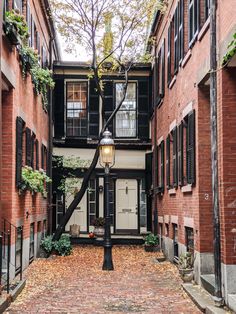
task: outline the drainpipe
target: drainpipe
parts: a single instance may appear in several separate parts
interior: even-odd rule
[[[49,106],[48,110],[49,118],[49,124],[48,137],[49,141],[48,150],[48,175],[51,179],[52,177],[52,155],[53,145],[52,140],[53,136],[53,132],[52,107],[52,98],[53,100],[52,91],[50,88],[49,97]],[[48,234],[52,234],[52,212],[53,208],[52,207],[52,183],[49,183],[48,200]],[[49,67],[52,71],[53,67],[53,56],[52,58],[53,51],[53,44],[55,36],[50,39],[49,52],[50,59],[49,63]]]
[[[154,206],[153,219],[153,231],[154,235],[158,235],[158,218],[157,199],[157,185],[158,181],[157,176],[158,176],[157,169],[157,133],[156,135],[157,129],[157,117],[156,98],[156,93],[157,95],[156,86],[157,71],[156,66],[156,52],[157,48],[155,44],[155,54],[154,63],[155,61],[154,70],[154,74],[153,76],[154,82],[153,101],[154,117],[153,116],[154,121],[153,126],[154,124],[154,132],[153,139],[154,137],[153,157],[153,168],[154,166],[153,172],[154,176],[153,181],[153,200]]]
[[[222,296],[222,290],[221,267],[221,248],[220,219],[219,196],[218,171],[218,149],[217,126],[217,52],[216,45],[217,47],[216,27],[216,12],[217,0],[210,0],[210,101],[211,129],[211,153],[212,187],[213,211],[213,216],[214,238],[213,242],[214,250],[214,266],[215,282],[214,299],[217,306],[221,306],[223,301]]]
[[[1,207],[2,203],[2,197],[1,193],[2,189],[2,74],[1,67],[2,49],[2,38],[3,20],[3,2],[5,1],[1,1],[0,8],[0,213],[2,213]]]

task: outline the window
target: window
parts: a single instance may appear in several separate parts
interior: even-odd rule
[[[165,223],[165,236],[168,237],[169,237],[169,224],[167,223]]]
[[[162,141],[158,147],[157,150],[157,155],[158,161],[157,159],[158,167],[158,172],[157,170],[158,176],[158,192],[164,193],[164,141]]]
[[[178,6],[177,8],[174,15],[174,72],[175,74],[178,70],[179,51],[179,41],[178,43],[179,36],[178,38],[179,32],[179,23]]]
[[[177,159],[178,153],[177,148],[178,150],[177,133],[177,128],[175,127],[168,136],[166,142],[166,184],[168,189],[179,186],[178,185],[178,163],[177,165],[178,160]]]
[[[31,223],[30,226],[30,241],[29,256],[29,261],[32,262],[34,258],[34,234],[35,232],[34,227],[35,229],[34,223]]]
[[[14,0],[13,3],[13,9],[15,10],[19,10],[20,13],[22,13],[22,0]]]
[[[41,146],[41,168],[45,170],[46,172],[47,168],[47,149],[45,145],[43,143]]]
[[[210,0],[204,0],[205,2],[205,22],[207,20],[210,14]]]
[[[187,252],[189,252],[193,253],[194,251],[194,233],[192,228],[186,227],[185,227],[186,243],[186,248]]]
[[[43,238],[45,238],[47,234],[47,222],[45,219],[43,222],[42,237]]]
[[[172,21],[171,23],[168,30],[168,43],[167,60],[167,81],[168,85],[169,85],[172,79],[172,59],[171,61],[172,57],[172,50],[171,52],[172,46],[172,30],[173,26],[172,25]]]
[[[67,136],[83,137],[87,136],[87,109],[87,82],[68,82],[66,86],[67,90],[66,95],[67,120],[67,125],[66,132]]]
[[[30,8],[29,1],[27,1],[27,15],[26,17],[29,34],[29,38],[28,41],[30,48],[32,45],[31,37],[32,31],[32,17]]]
[[[195,111],[193,110],[187,115],[181,123],[178,128],[178,183],[180,186],[188,184],[195,184],[196,177],[195,176]]]
[[[196,37],[198,33],[199,25],[199,0],[190,0],[189,3],[189,7],[188,11],[189,15],[189,46],[192,46],[193,42],[194,42]]]
[[[9,5],[8,0],[4,0],[3,5],[3,19],[5,19],[5,12],[9,10]]]
[[[164,41],[158,53],[157,60],[157,68],[156,66],[157,71],[156,78],[157,76],[156,89],[157,93],[156,97],[157,99],[156,104],[158,105],[163,97],[164,97],[165,89],[165,41]]]
[[[115,120],[116,126],[116,137],[126,137],[124,138],[131,137],[136,137],[137,135],[137,106],[136,83],[128,83],[128,85],[125,99],[116,115],[116,122]],[[116,92],[116,106],[118,106],[123,96],[124,92],[124,83],[117,83],[115,84]]]
[[[18,227],[16,230],[16,244],[15,249],[16,247],[15,258],[15,274],[17,274],[21,271],[22,263],[22,255],[23,235],[23,227]]]
[[[143,178],[140,182],[140,227],[144,227],[143,228],[147,227],[147,207],[146,192],[145,181]]]
[[[93,222],[96,217],[96,194],[95,179],[91,179],[89,182],[88,197],[89,216],[89,226],[92,226],[93,224]]]
[[[179,66],[179,65],[183,58],[184,54],[184,0],[180,0],[176,9],[174,16],[174,73],[177,73]]]
[[[44,68],[48,67],[47,52],[47,51],[44,45],[43,45],[41,49],[41,63],[43,68]]]

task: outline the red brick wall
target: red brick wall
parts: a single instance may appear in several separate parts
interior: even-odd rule
[[[35,95],[31,81],[31,76],[28,74],[24,81],[22,76],[18,53],[16,48],[8,43],[3,35],[3,48],[2,55],[5,61],[9,65],[9,69],[13,72],[16,80],[16,86],[3,94],[3,164],[2,177],[3,181],[2,194],[2,208],[1,217],[5,218],[15,225],[19,224],[24,225],[24,238],[29,238],[29,233],[30,223],[35,221],[35,232],[37,232],[37,221],[41,221],[47,217],[47,200],[42,197],[39,193],[33,196],[28,191],[19,196],[15,183],[16,155],[16,117],[21,116],[25,122],[26,126],[30,128],[35,133],[39,143],[39,166],[41,169],[41,143],[48,144],[48,122],[49,124],[48,114],[43,109],[41,100],[41,96]],[[50,34],[43,15],[40,1],[34,1],[30,1],[32,14],[38,31],[40,35],[41,43],[44,41],[49,51],[49,44]],[[28,219],[26,212],[29,213]],[[23,147],[25,150],[25,143]]]
[[[182,111],[191,101],[196,112],[196,184],[191,193],[182,193],[179,186],[175,195],[170,196],[166,188],[163,196],[158,196],[158,216],[171,215],[178,216],[179,232],[178,239],[180,243],[185,244],[184,218],[194,218],[195,249],[201,252],[213,252],[213,235],[212,212],[211,185],[210,127],[210,114],[209,83],[204,81],[208,76],[210,60],[210,32],[206,22],[202,28],[206,32],[200,31],[199,37],[190,51],[185,43],[186,53],[191,55],[185,66],[180,66],[174,85],[170,90],[165,82],[165,96],[162,105],[157,109],[157,141],[162,135],[166,141],[169,130],[169,125],[175,120],[179,124],[182,119]],[[219,85],[221,85],[218,96],[219,100],[218,106],[219,114],[219,150],[220,188],[220,198],[222,225],[222,261],[226,263],[236,263],[236,255],[233,244],[236,239],[232,234],[232,227],[236,228],[235,220],[236,210],[226,208],[225,185],[235,189],[227,194],[227,200],[235,200],[236,190],[236,186],[234,185],[236,172],[232,164],[236,151],[236,135],[235,107],[236,101],[235,97],[236,77],[234,68],[234,75],[227,70],[219,71]],[[222,44],[235,24],[235,16],[230,8],[234,6],[234,0],[230,0],[226,3],[220,2],[217,13],[218,19],[218,42]],[[177,1],[170,1],[168,9],[157,31],[157,52],[164,38],[168,39],[168,28],[176,7]],[[188,28],[185,19],[185,30]],[[166,63],[166,78],[167,76],[167,58]],[[187,33],[185,33],[185,42],[187,39]],[[170,226],[170,233],[172,233],[172,226]]]

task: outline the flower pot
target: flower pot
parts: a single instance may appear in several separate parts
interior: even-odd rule
[[[105,231],[104,227],[94,227],[94,235],[98,238],[103,238],[104,237]]]
[[[5,22],[4,29],[5,32],[8,39],[12,45],[18,45],[20,42],[20,40],[16,29],[14,25],[8,24],[10,23]]]
[[[191,282],[193,280],[194,276],[193,269],[181,269],[180,267],[179,272],[181,277],[184,282]]]
[[[144,245],[144,248],[146,252],[158,252],[160,249],[159,245],[153,246],[148,245]]]

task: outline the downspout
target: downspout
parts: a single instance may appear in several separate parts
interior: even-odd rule
[[[2,38],[3,20],[3,2],[5,1],[1,1],[0,8],[0,213],[2,213],[1,206],[2,208],[2,193],[1,195],[2,187],[2,72],[1,67],[2,49]]]
[[[154,118],[154,133],[153,137],[154,137],[153,157],[153,168],[154,166],[153,172],[154,176],[153,181],[153,203],[154,208],[153,215],[153,231],[154,235],[158,235],[158,218],[157,199],[157,175],[158,177],[157,168],[157,133],[156,135],[157,129],[157,117],[156,98],[157,91],[156,88],[157,77],[156,58],[156,52],[157,48],[155,43],[154,58],[154,73],[153,77],[154,81],[153,102],[154,115],[153,120]]]
[[[217,52],[216,45],[217,47],[216,26],[216,12],[217,0],[210,0],[210,95],[211,135],[211,153],[212,187],[213,211],[213,217],[214,237],[213,241],[214,253],[214,265],[215,283],[214,298],[216,305],[221,306],[223,301],[222,296],[222,289],[221,266],[221,248],[220,219],[219,196],[218,171],[218,146],[217,123]]]
[[[49,97],[49,113],[48,111],[49,117],[49,122],[48,137],[49,141],[48,150],[48,175],[51,179],[52,177],[52,161],[53,145],[52,140],[53,136],[52,121],[52,100],[53,98],[52,91],[50,88]],[[52,203],[52,183],[49,183],[48,198],[48,234],[52,234],[52,208],[53,210]],[[52,58],[53,48],[54,36],[50,38],[49,53],[50,57],[49,66],[50,70],[53,70],[53,56]]]

